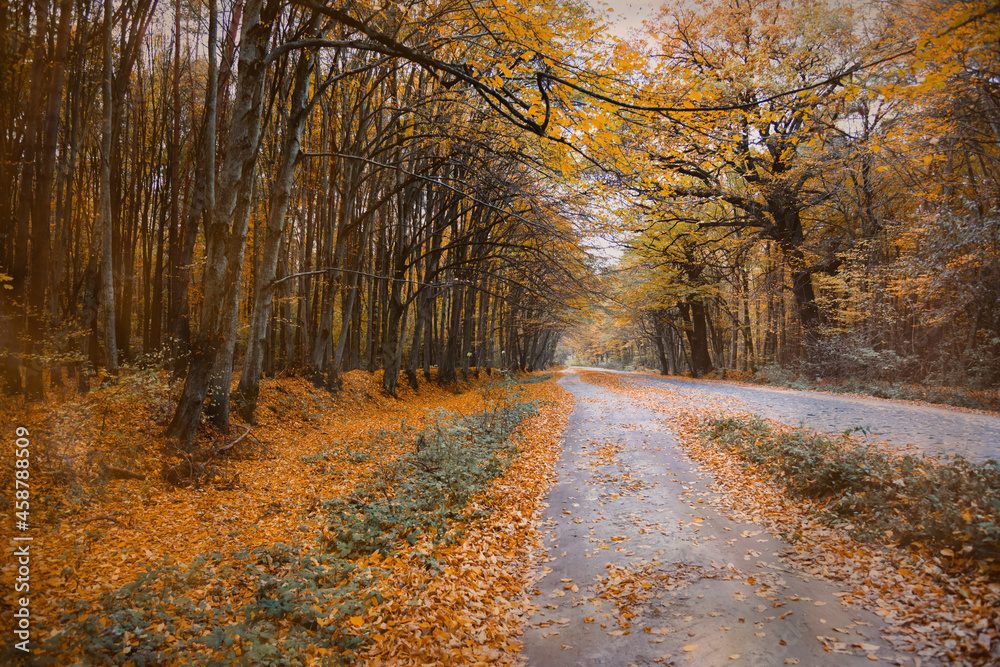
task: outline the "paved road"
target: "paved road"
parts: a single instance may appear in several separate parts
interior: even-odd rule
[[[694,404],[723,404],[727,409],[748,411],[793,426],[801,424],[819,431],[837,433],[862,425],[871,431],[871,439],[902,448],[914,448],[928,454],[961,454],[972,461],[983,462],[991,458],[1000,462],[1000,416],[969,413],[945,407],[917,405],[879,399],[865,399],[818,392],[751,386],[713,381],[709,382],[628,374],[636,383],[678,391]]]
[[[872,658],[896,660],[895,651],[881,639],[882,619],[859,608],[841,604],[834,584],[801,575],[780,557],[788,545],[758,525],[715,510],[710,476],[682,454],[659,414],[607,389],[580,381],[578,374],[569,373],[559,383],[576,397],[557,471],[558,477],[547,498],[544,569],[533,590],[538,611],[529,619],[524,654],[531,667],[658,665],[745,666],[773,667],[788,664],[846,667],[871,664]],[[829,653],[823,645],[838,633],[843,652]]]

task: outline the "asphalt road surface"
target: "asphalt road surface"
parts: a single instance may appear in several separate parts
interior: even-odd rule
[[[642,385],[665,388],[685,394],[693,404],[725,404],[727,409],[751,412],[793,426],[802,424],[817,431],[837,433],[860,426],[870,430],[870,439],[901,448],[913,448],[926,454],[943,455],[960,454],[973,461],[1000,460],[1000,416],[965,412],[951,408],[826,393],[744,385],[713,381],[709,382],[626,374],[632,381]]]
[[[836,584],[811,578],[788,565],[781,554],[789,546],[757,524],[735,519],[713,508],[712,477],[683,455],[659,414],[606,389],[580,381],[578,373],[569,372],[559,382],[578,402],[567,427],[562,457],[555,466],[558,477],[549,494],[544,522],[546,555],[532,598],[539,608],[527,622],[524,655],[531,667],[656,665],[743,666],[777,667],[786,664],[848,667],[854,665],[915,663],[879,638],[885,621],[861,608],[842,604]],[[924,658],[923,665],[938,664]]]

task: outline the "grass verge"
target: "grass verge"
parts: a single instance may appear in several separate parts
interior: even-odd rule
[[[725,417],[706,419],[699,434],[703,445],[718,448],[759,466],[782,482],[792,494],[825,502],[824,515],[832,522],[850,530],[855,537],[879,543],[933,547],[949,558],[997,559],[1000,555],[1000,465],[994,460],[979,465],[957,455],[945,460],[909,455],[895,455],[877,447],[857,442],[846,435],[839,437],[818,434],[805,429],[777,430],[759,417]]]
[[[165,663],[182,654],[189,664],[304,665],[319,661],[342,665],[377,641],[378,632],[359,630],[367,610],[385,602],[390,593],[374,581],[391,577],[391,567],[374,574],[373,567],[424,542],[417,559],[432,576],[442,565],[434,555],[441,544],[458,542],[466,525],[482,516],[485,510],[466,511],[470,500],[506,471],[519,450],[510,438],[515,429],[536,411],[534,403],[513,397],[473,417],[439,412],[427,428],[378,433],[373,444],[395,450],[405,440],[415,442],[415,450],[381,465],[379,471],[349,495],[328,500],[321,548],[306,552],[280,542],[266,548],[239,551],[226,558],[221,554],[198,555],[188,566],[166,561],[148,567],[140,576],[105,594],[95,603],[81,603],[66,610],[59,622],[61,629],[45,646],[50,653],[75,654],[94,664],[146,666]],[[497,395],[514,396],[509,385],[493,391]],[[304,463],[321,463],[325,457],[313,457]]]

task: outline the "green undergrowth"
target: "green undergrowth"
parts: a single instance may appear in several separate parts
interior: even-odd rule
[[[875,445],[859,442],[848,435],[830,436],[805,430],[777,431],[761,418],[723,417],[706,420],[700,433],[701,443],[724,450],[761,467],[785,485],[792,494],[825,502],[824,519],[849,529],[854,536],[867,541],[952,549],[954,553],[982,559],[1000,558],[1000,467],[995,460],[979,465],[957,455],[941,460],[911,455],[895,455]]]
[[[550,372],[545,374],[524,377],[517,380],[517,383],[521,385],[528,384],[532,384],[544,382],[552,378],[554,374]]]
[[[183,655],[182,664],[305,665],[312,645],[339,652],[359,647],[364,638],[342,631],[348,618],[380,600],[379,592],[366,589],[354,565],[342,557],[321,552],[300,552],[298,548],[278,542],[271,547],[239,552],[225,558],[220,554],[198,555],[190,564],[158,563],[127,584],[102,596],[96,604],[79,602],[68,607],[60,624],[63,633],[45,641],[45,650],[62,656],[68,649],[82,652],[88,665],[133,665],[139,667],[172,663]],[[280,634],[280,645],[274,640]]]
[[[384,555],[402,541],[412,545],[421,534],[430,533],[436,540],[453,539],[457,535],[449,530],[457,520],[469,518],[464,511],[469,499],[505,471],[517,451],[510,439],[511,432],[528,416],[535,412],[534,403],[517,401],[501,409],[485,412],[470,418],[443,413],[438,414],[433,427],[417,434],[414,450],[396,461],[383,465],[376,476],[350,496],[333,499],[325,504],[330,516],[329,549],[342,556],[379,552]]]
[[[378,474],[349,495],[325,502],[327,529],[322,545],[313,548],[278,543],[267,548],[238,552],[227,557],[217,554],[199,556],[186,564],[161,561],[121,587],[102,596],[97,603],[67,603],[59,624],[63,631],[45,642],[46,655],[82,654],[87,665],[219,664],[264,665],[315,665],[318,650],[326,654],[321,664],[338,664],[338,656],[353,653],[372,640],[363,633],[345,631],[349,620],[392,593],[378,590],[372,566],[356,567],[354,560],[377,551],[386,555],[410,549],[422,534],[438,544],[454,541],[463,525],[481,515],[466,510],[469,499],[504,471],[517,453],[510,434],[536,409],[534,403],[522,400],[511,380],[485,390],[486,410],[470,418],[441,412],[423,431],[381,432],[373,437],[372,452],[392,438],[403,438],[414,443],[411,453],[382,464]],[[318,465],[334,457],[334,447],[327,453],[301,459],[305,465]],[[437,564],[431,552],[418,561],[433,573]]]

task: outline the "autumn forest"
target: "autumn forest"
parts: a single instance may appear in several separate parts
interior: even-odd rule
[[[838,9],[818,3],[710,3],[696,9],[667,7],[630,41],[610,40],[594,13],[580,4],[454,6],[448,3],[334,8],[302,2],[60,4],[10,3],[3,13],[3,372],[5,391],[42,399],[46,382],[87,388],[96,373],[115,374],[121,364],[162,363],[186,384],[170,429],[191,440],[207,395],[210,421],[225,428],[231,406],[250,420],[256,409],[260,377],[292,367],[333,388],[344,371],[383,369],[386,392],[437,366],[442,381],[492,368],[539,370],[553,361],[561,340],[583,359],[640,362],[668,373],[795,366],[816,375],[994,386],[1000,379],[1000,310],[998,302],[996,7],[987,3],[897,3]],[[613,263],[593,245],[621,248]],[[229,392],[234,367],[241,383]]]
[[[522,466],[522,498],[541,492],[555,449],[526,461],[505,449],[525,419],[555,439],[572,408],[544,371],[575,366],[808,387],[841,387],[922,399],[930,392],[971,408],[1000,409],[1000,6],[992,0],[704,0],[663,4],[639,29],[614,30],[615,12],[580,0],[449,0],[385,2],[306,0],[11,0],[0,7],[0,388],[2,423],[48,434],[37,470],[52,490],[53,555],[97,546],[96,526],[130,532],[159,497],[148,485],[253,494],[250,471],[295,439],[311,449],[287,453],[311,489],[319,466],[345,485],[335,508],[309,524],[324,546],[311,565],[261,539],[267,562],[229,558],[156,578],[218,593],[214,620],[151,630],[160,619],[205,616],[170,603],[143,620],[121,617],[148,603],[102,585],[69,597],[101,605],[111,626],[78,608],[62,621],[105,644],[49,644],[46,652],[102,664],[167,664],[179,644],[207,661],[278,660],[260,648],[274,642],[293,665],[392,657],[408,626],[388,602],[357,598],[359,557],[388,581],[395,575],[387,545],[445,535],[459,505],[507,507],[497,519],[519,524],[521,496],[475,502],[494,479]],[[431,653],[445,664],[493,663],[509,652],[509,627],[489,626],[479,638],[483,653]],[[285,602],[232,584],[241,566],[279,577],[301,576]],[[267,598],[270,635],[232,630],[235,617]],[[326,644],[288,639],[323,631],[308,609],[333,605],[339,634]],[[117,499],[70,490],[96,481],[144,491]],[[503,550],[510,562],[527,558],[528,533],[513,532]],[[342,583],[332,602],[301,582],[327,576]],[[102,507],[93,525],[56,528],[86,507]],[[303,491],[279,501],[311,513],[322,503]],[[442,491],[439,471],[452,465],[462,481]],[[435,409],[486,419],[459,427]],[[407,570],[426,574],[433,543]],[[989,655],[973,632],[965,657]],[[194,554],[229,549],[190,538]],[[185,521],[206,509],[192,494]],[[434,640],[442,617],[416,634]],[[447,447],[452,436],[469,445],[460,456]],[[219,465],[239,451],[244,470]],[[489,585],[514,587],[497,568]]]

